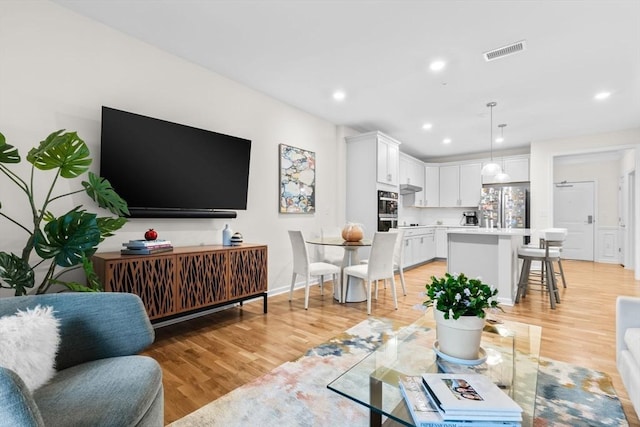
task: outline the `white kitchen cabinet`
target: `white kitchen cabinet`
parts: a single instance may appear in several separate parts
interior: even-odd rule
[[[397,178],[399,157],[398,152],[399,143],[388,136],[376,131],[353,136],[346,137],[347,156],[346,161],[346,221],[362,224],[367,238],[372,238],[374,232],[378,230],[378,190],[398,193]],[[396,175],[396,184],[394,185],[378,182],[379,172],[379,167],[383,167],[387,176],[389,170]],[[381,140],[387,152],[384,163],[380,165],[378,145]],[[362,258],[368,257],[368,249],[362,248],[359,254]],[[395,156],[388,153],[388,146],[395,146]],[[395,167],[393,162],[390,158],[395,158]]]
[[[435,230],[431,229],[410,229],[405,231],[405,236],[403,242],[404,246],[403,261],[403,268],[424,263],[433,259],[436,257],[436,253]]]
[[[399,168],[399,143],[391,138],[377,131],[377,181],[384,184],[397,186],[399,182],[399,178],[398,174]]]
[[[424,163],[421,161],[410,156],[401,154],[400,157],[400,168],[399,172],[400,180],[400,193],[402,197],[402,202],[404,206],[411,207],[424,207],[424,194],[425,176]],[[402,187],[404,184],[420,187],[422,190],[416,192],[404,193]]]
[[[459,207],[459,165],[450,165],[448,166],[440,166],[439,171],[439,202],[440,207]]]
[[[482,181],[481,169],[482,167],[481,163],[472,163],[468,164],[464,164],[460,165],[460,191],[459,196],[460,202],[459,206],[466,207],[478,207],[481,195]]]
[[[436,250],[436,258],[447,258],[447,228],[439,228],[435,230]]]
[[[482,186],[481,169],[481,163],[468,163],[468,164],[440,166],[439,170],[440,184],[439,188],[440,190],[440,207],[477,207],[478,205]]]
[[[440,207],[440,177],[439,166],[430,166],[428,165],[424,167],[425,181],[423,193],[423,197],[424,201],[423,206],[428,207]]]
[[[504,159],[504,166],[505,172],[509,175],[510,179],[509,182],[529,182],[529,158],[513,158],[511,159]]]
[[[510,177],[505,183],[524,182],[529,182],[529,157],[519,157],[506,157],[502,159],[493,159],[499,164],[500,164],[504,171]],[[482,179],[483,184],[490,184],[497,183],[494,176],[483,176]],[[483,165],[489,162],[487,159],[483,164]]]

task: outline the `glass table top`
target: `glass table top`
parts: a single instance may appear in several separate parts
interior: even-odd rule
[[[486,361],[478,365],[456,364],[438,357],[432,346],[436,340],[435,321],[431,310],[412,324],[396,332],[382,345],[329,384],[328,388],[370,409],[371,425],[379,425],[383,415],[403,425],[415,426],[398,387],[398,378],[402,375],[417,376],[429,372],[449,372],[456,373],[475,372],[489,376],[500,388],[517,402],[523,409],[523,426],[532,426],[534,413],[541,334],[541,327],[522,323],[506,321],[498,323],[487,321],[483,332],[481,346],[487,356]]]

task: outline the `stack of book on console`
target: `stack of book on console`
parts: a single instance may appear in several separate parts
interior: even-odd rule
[[[482,374],[424,374],[420,376],[406,376],[400,378],[399,386],[415,423],[417,427],[437,427],[441,426],[450,427],[520,427],[522,422],[522,408],[488,378]]]
[[[121,250],[121,254],[126,255],[146,255],[164,252],[172,251],[173,247],[169,240],[156,239],[158,240],[131,240],[127,243],[123,243],[124,249]]]

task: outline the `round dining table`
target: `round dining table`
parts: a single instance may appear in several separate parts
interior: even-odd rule
[[[342,268],[360,263],[358,255],[358,249],[365,247],[370,247],[372,243],[372,239],[364,239],[354,242],[346,241],[339,237],[317,237],[305,240],[309,244],[340,247],[344,248],[344,255],[342,263]],[[347,293],[345,302],[360,302],[367,301],[366,288],[363,280],[355,277],[348,277],[350,286],[347,287]],[[338,286],[334,286],[334,298],[341,301],[340,290]]]

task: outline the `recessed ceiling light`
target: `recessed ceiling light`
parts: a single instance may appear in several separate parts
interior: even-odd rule
[[[448,144],[452,142],[453,141],[449,138],[445,138],[444,140],[443,138],[443,144]]]
[[[435,72],[440,71],[445,68],[446,62],[442,60],[434,60],[436,61],[432,61],[429,66],[430,70]]]
[[[502,137],[497,137],[495,140],[496,143],[500,143],[504,142],[504,138]]]
[[[333,99],[337,101],[342,101],[346,98],[346,94],[344,91],[338,90],[333,93]]]
[[[594,99],[599,100],[603,100],[608,98],[611,94],[611,92],[605,91],[597,93],[594,97]]]
[[[425,123],[424,125],[423,123],[422,129],[424,130],[428,130],[432,129],[432,124],[430,123]]]

